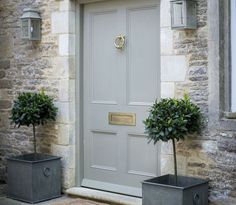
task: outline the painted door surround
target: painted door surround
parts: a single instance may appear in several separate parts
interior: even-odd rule
[[[84,6],[84,64],[83,68],[84,78],[84,120],[84,178],[82,182],[83,186],[101,189],[133,195],[141,196],[141,181],[159,174],[158,155],[157,147],[147,143],[142,121],[147,115],[147,110],[155,99],[160,97],[160,37],[159,2],[155,0],[141,1],[126,1],[118,0],[114,1],[101,2],[88,4]],[[110,112],[117,113],[130,113],[135,114],[136,119],[135,126],[113,125],[109,124],[109,120],[108,116]],[[117,49],[114,45],[115,38],[121,34],[125,35],[125,44],[123,49]]]

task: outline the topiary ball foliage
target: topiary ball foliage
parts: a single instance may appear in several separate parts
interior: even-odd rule
[[[199,107],[191,102],[188,96],[184,96],[184,99],[175,99],[171,98],[167,99],[163,99],[159,102],[156,100],[150,110],[148,118],[144,121],[146,134],[148,134],[149,142],[153,141],[155,145],[159,140],[166,142],[173,139],[180,140],[184,140],[184,138],[187,134],[191,134],[195,132],[199,132],[201,128],[202,124],[202,115]]]
[[[10,118],[15,125],[19,127],[22,126],[39,125],[43,125],[50,121],[55,121],[58,109],[54,106],[53,102],[53,98],[48,96],[42,91],[39,93],[35,93],[25,92],[20,94],[14,102],[14,104],[11,112],[11,116]]]

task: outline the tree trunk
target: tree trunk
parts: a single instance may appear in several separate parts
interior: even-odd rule
[[[173,146],[173,150],[174,162],[174,167],[175,179],[175,183],[177,187],[177,161],[176,152],[175,139],[172,139]]]
[[[35,129],[35,125],[33,123],[33,132],[34,142],[33,140],[34,146],[34,154],[36,155],[37,152],[36,147],[36,136]]]

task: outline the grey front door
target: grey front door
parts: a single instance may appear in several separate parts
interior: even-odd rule
[[[159,155],[157,147],[148,143],[144,131],[143,120],[147,117],[147,112],[154,100],[160,96],[160,48],[159,1],[155,0],[117,0],[86,4],[84,10],[84,70],[83,68],[84,90],[84,173],[83,186],[138,196],[141,196],[141,181],[154,176],[158,175],[159,169],[158,161]]]

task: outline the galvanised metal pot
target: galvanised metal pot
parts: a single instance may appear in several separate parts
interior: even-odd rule
[[[59,157],[42,154],[28,154],[9,158],[7,160],[7,171],[8,197],[14,199],[26,202],[32,203],[36,203],[54,198],[61,197],[61,158]]]
[[[142,205],[208,205],[208,181],[206,180],[190,177],[178,176],[177,187],[175,184],[175,179],[174,175],[166,175],[158,177],[147,180],[142,183],[142,193],[143,201]]]

